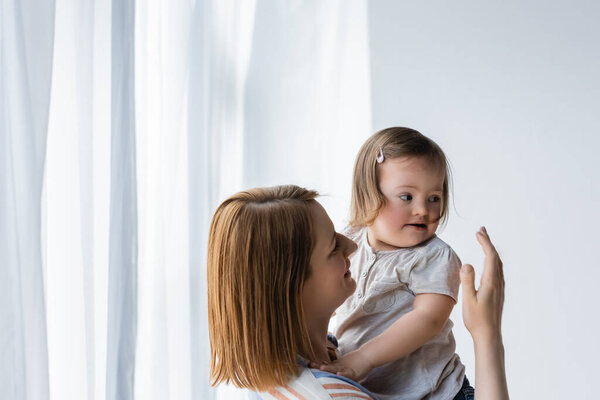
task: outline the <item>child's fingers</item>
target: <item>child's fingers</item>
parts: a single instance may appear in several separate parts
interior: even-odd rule
[[[330,364],[326,365],[324,364],[319,367],[320,371],[324,371],[332,373],[342,373],[344,372],[342,367],[338,365],[334,364]]]
[[[461,283],[463,291],[463,300],[470,300],[476,298],[475,281],[475,275],[473,266],[469,264],[466,264],[461,267],[460,271],[460,275]]]
[[[351,379],[357,379],[356,373],[353,369],[339,364],[333,363],[334,364],[322,365],[318,368],[322,371],[324,371],[339,375],[344,376]]]

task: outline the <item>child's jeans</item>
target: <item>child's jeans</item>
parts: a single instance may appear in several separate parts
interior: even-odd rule
[[[470,384],[468,380],[465,375],[462,387],[456,395],[453,400],[474,400],[474,389]]]

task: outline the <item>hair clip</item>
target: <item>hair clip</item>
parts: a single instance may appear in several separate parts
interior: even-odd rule
[[[382,148],[380,148],[380,150],[379,154],[378,154],[376,159],[378,164],[379,164],[383,163],[384,159],[385,159],[383,153]]]

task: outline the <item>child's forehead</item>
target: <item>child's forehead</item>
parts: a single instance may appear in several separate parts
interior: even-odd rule
[[[388,186],[404,186],[418,188],[425,186],[429,189],[433,188],[441,190],[445,179],[445,170],[436,163],[429,159],[424,157],[397,157],[399,158],[387,159],[380,166],[379,183]]]
[[[432,157],[420,156],[408,156],[404,157],[388,158],[380,166],[383,171],[393,171],[397,173],[402,172],[417,174],[421,174],[440,175],[444,177],[446,173],[445,165]]]

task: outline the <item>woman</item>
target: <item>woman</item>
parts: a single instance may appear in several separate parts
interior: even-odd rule
[[[216,211],[210,229],[208,249],[208,298],[211,353],[211,381],[213,385],[225,382],[254,391],[260,398],[351,399],[368,399],[374,397],[364,388],[350,380],[309,368],[310,364],[318,365],[330,362],[335,357],[332,341],[327,338],[327,327],[332,314],[357,287],[350,274],[348,256],[357,248],[353,242],[335,231],[332,223],[322,206],[315,200],[317,192],[291,185],[268,188],[259,188],[237,193],[221,204]],[[484,228],[476,236],[486,255],[484,272],[479,292],[475,291],[473,267],[466,265],[461,268],[463,289],[463,319],[474,340],[476,363],[476,399],[508,399],[504,368],[504,358],[500,327],[504,290],[501,262]]]

